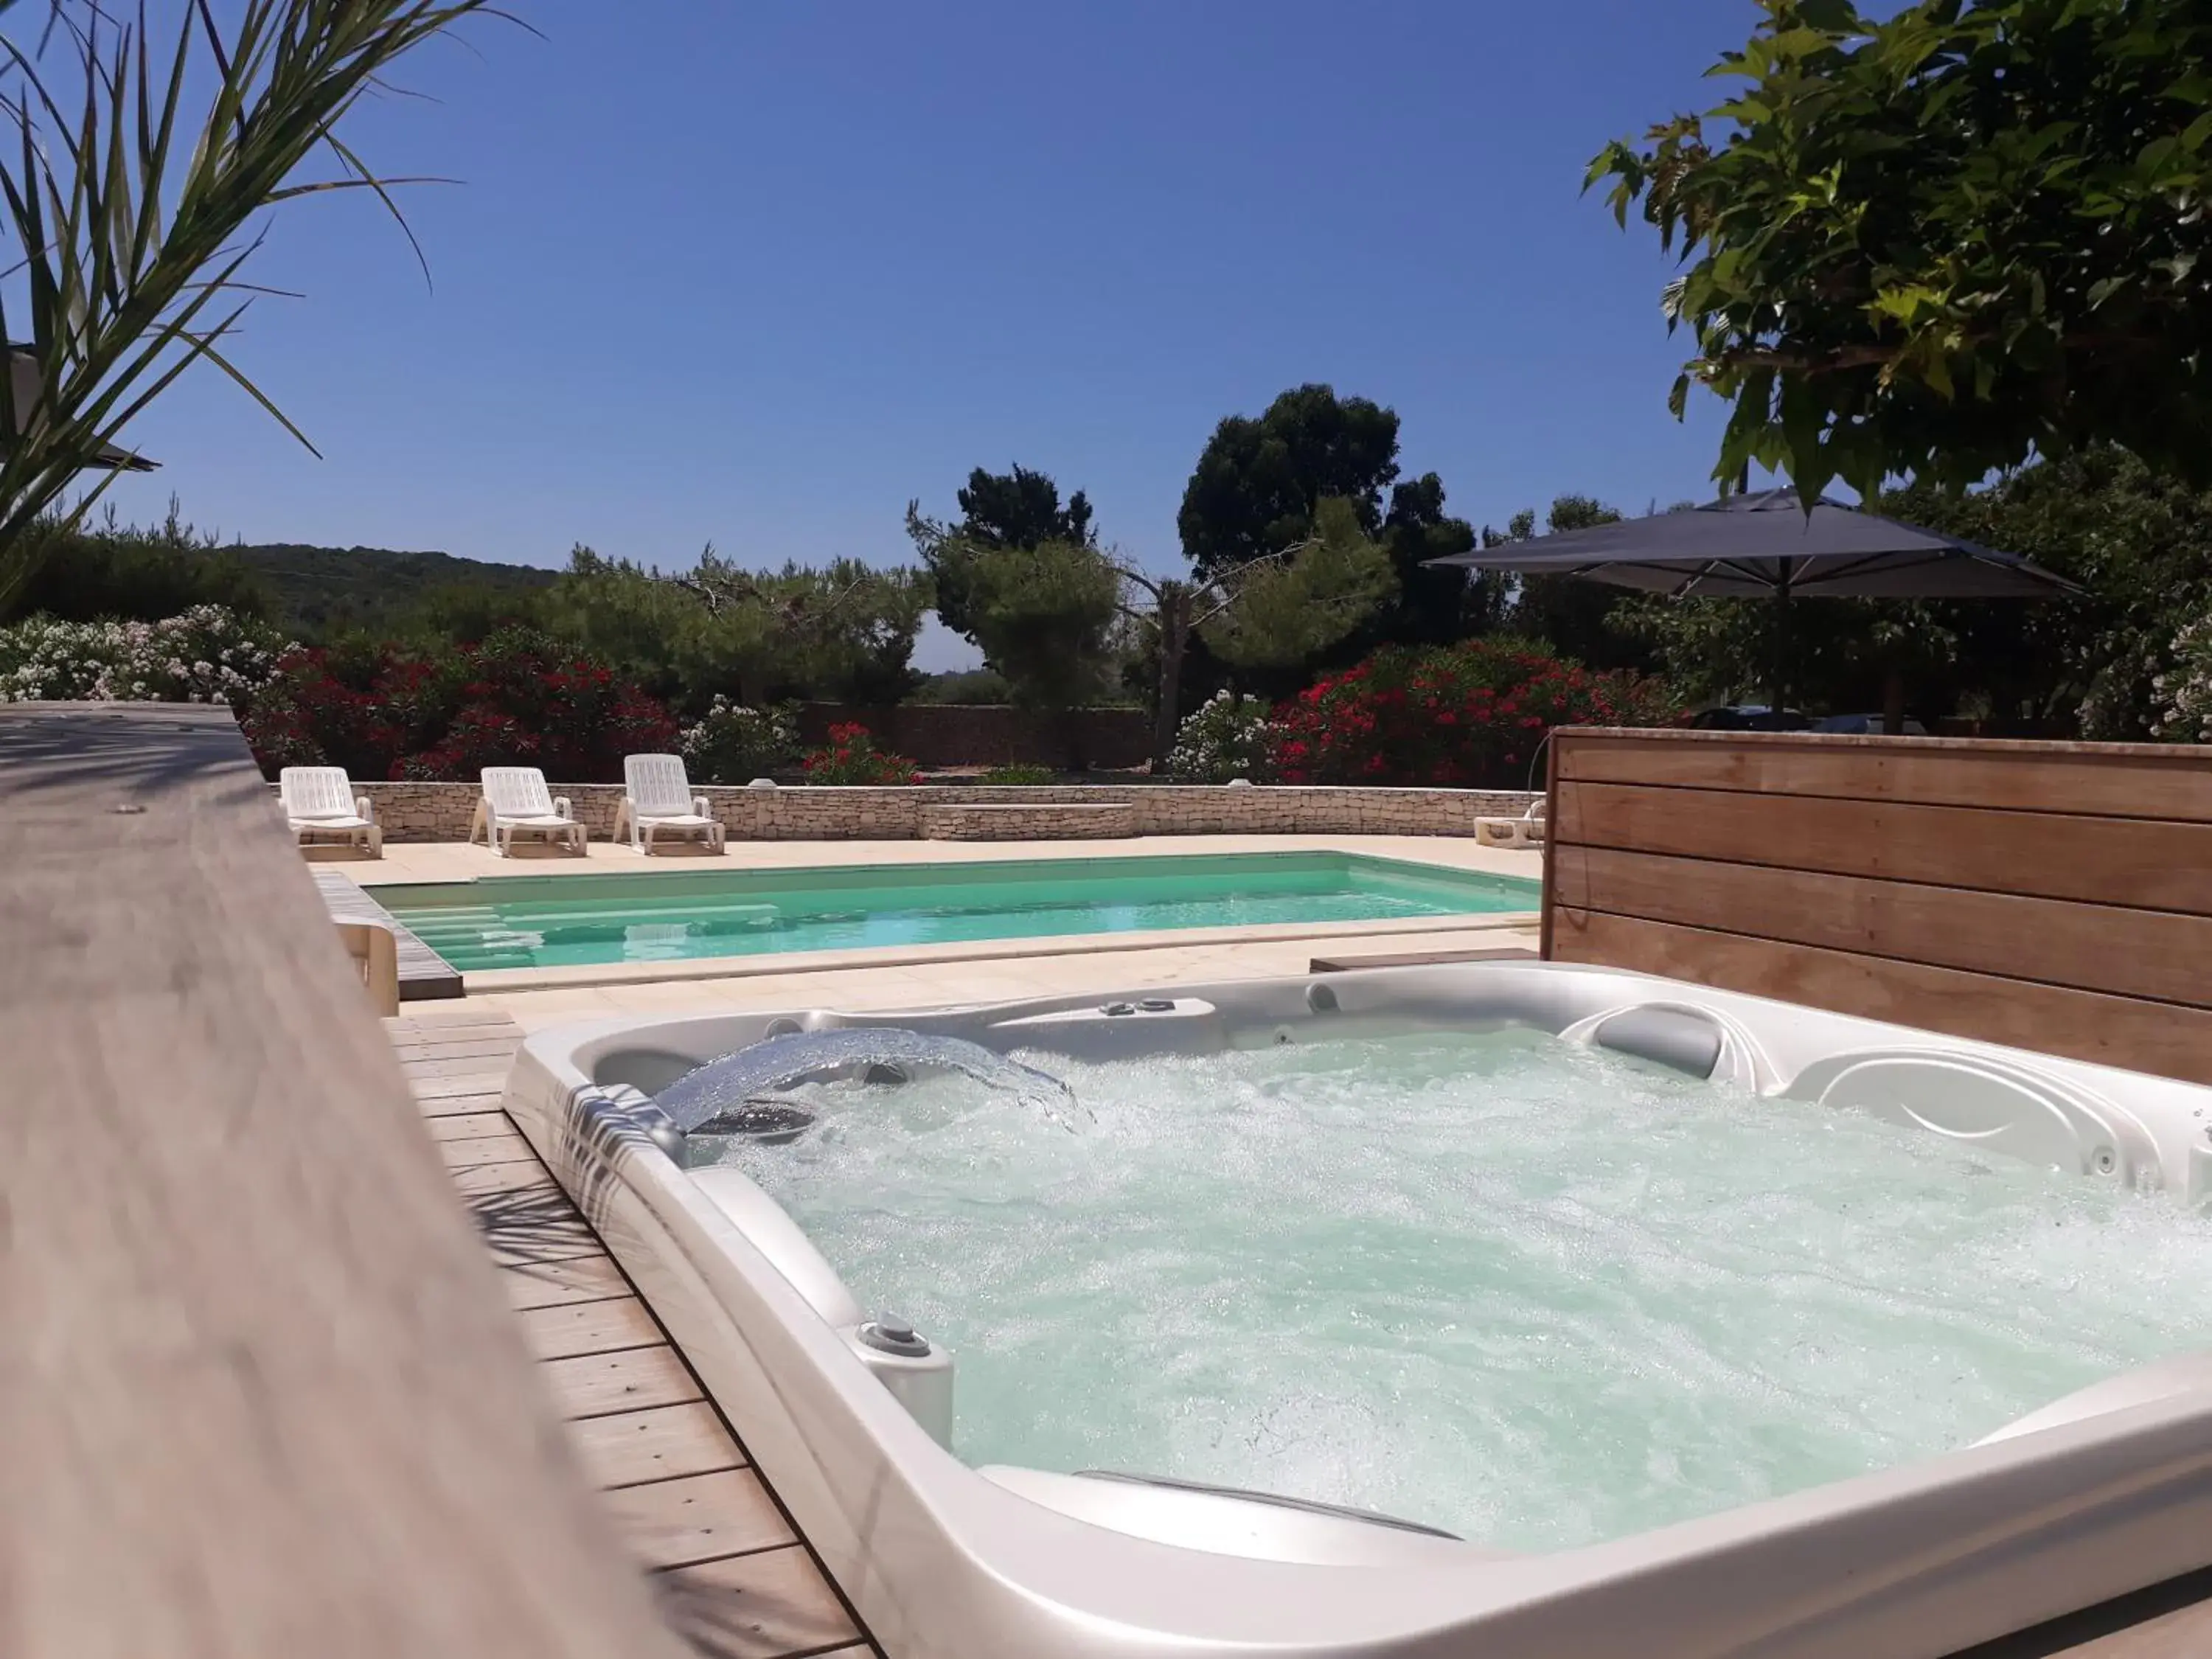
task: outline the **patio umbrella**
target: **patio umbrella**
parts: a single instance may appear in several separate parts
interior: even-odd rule
[[[1780,708],[1789,600],[1796,598],[2048,598],[2080,592],[2072,583],[2021,556],[1819,498],[1808,513],[1793,488],[1732,495],[1696,509],[1612,523],[1427,561],[1430,565],[1535,574],[1565,574],[1674,597],[1753,597],[1775,600],[1776,704]]]
[[[38,361],[30,351],[16,346],[9,350],[12,395],[19,433],[22,429],[27,415],[40,397],[41,386]],[[110,444],[101,444],[93,459],[84,464],[88,468],[141,472],[156,470],[159,464]]]

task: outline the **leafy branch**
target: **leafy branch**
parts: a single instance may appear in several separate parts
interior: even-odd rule
[[[1869,496],[1899,473],[1957,489],[2041,455],[2114,441],[2179,477],[2212,482],[2212,21],[2194,1],[1924,0],[1874,21],[1847,0],[1759,0],[1766,16],[1743,50],[1725,54],[1711,73],[1741,83],[1727,102],[1653,126],[1640,143],[1611,143],[1591,163],[1586,187],[1606,184],[1618,220],[1637,209],[1685,264],[1662,301],[1669,327],[1689,326],[1698,345],[1669,398],[1678,416],[1694,384],[1734,404],[1714,473],[1727,489],[1753,464],[1784,470],[1808,496],[1840,476]]]
[[[392,191],[427,179],[379,177],[339,134],[341,124],[399,59],[473,13],[519,21],[483,0],[240,0],[226,26],[209,0],[176,0],[174,26],[157,50],[145,0],[126,13],[93,0],[50,0],[35,40],[4,21],[21,0],[0,0],[0,118],[14,127],[15,145],[0,145],[0,230],[14,245],[14,259],[0,270],[0,331],[11,361],[0,388],[0,604],[27,578],[52,539],[24,533],[56,507],[82,471],[101,469],[107,476],[60,515],[63,525],[77,523],[122,471],[145,465],[124,441],[128,424],[197,362],[216,367],[313,453],[313,445],[229,357],[225,346],[257,298],[277,291],[247,282],[243,274],[264,242],[267,210],[310,196],[366,190],[391,213],[422,258]],[[315,156],[325,157],[334,177],[301,177]],[[196,117],[187,106],[187,88],[205,100]]]

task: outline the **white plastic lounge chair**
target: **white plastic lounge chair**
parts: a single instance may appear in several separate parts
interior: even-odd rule
[[[1539,798],[1522,817],[1478,817],[1474,823],[1477,842],[1483,845],[1510,848],[1530,848],[1543,844],[1546,824],[1546,800]]]
[[[543,771],[535,767],[491,767],[481,769],[481,796],[471,827],[470,843],[473,844],[481,832],[491,850],[500,856],[511,856],[513,839],[518,833],[565,841],[580,856],[586,852],[586,828],[574,819],[569,798],[551,798]]]
[[[303,846],[329,836],[364,848],[371,858],[381,857],[381,829],[374,823],[373,803],[365,796],[356,796],[345,769],[330,767],[287,767],[280,773],[280,796],[290,827]]]
[[[719,854],[724,848],[725,829],[712,817],[708,799],[691,794],[683,759],[675,755],[649,754],[625,757],[625,797],[618,805],[615,833],[617,840],[627,838],[641,854],[652,854],[657,835],[673,834],[684,838],[704,836],[713,852]]]

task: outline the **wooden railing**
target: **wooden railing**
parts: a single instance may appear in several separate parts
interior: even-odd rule
[[[6,1650],[11,1659],[222,1655],[226,1659],[666,1656],[685,1650],[661,1623],[569,1454],[488,1261],[428,1141],[355,969],[228,715],[175,706],[0,706],[0,1050],[8,1069],[0,1188],[6,1239]]]
[[[1565,730],[1553,738],[1544,954],[1557,960],[1624,966],[1877,1018],[2199,1081],[2212,1081],[2212,750],[2199,748],[1759,734]]]

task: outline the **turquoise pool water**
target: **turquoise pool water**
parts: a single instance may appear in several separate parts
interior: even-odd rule
[[[616,877],[500,876],[466,883],[379,886],[377,898],[457,970],[466,972],[1175,929],[1432,917],[1535,910],[1540,892],[1537,882],[1347,854],[1304,851],[1289,853],[654,873]]]

